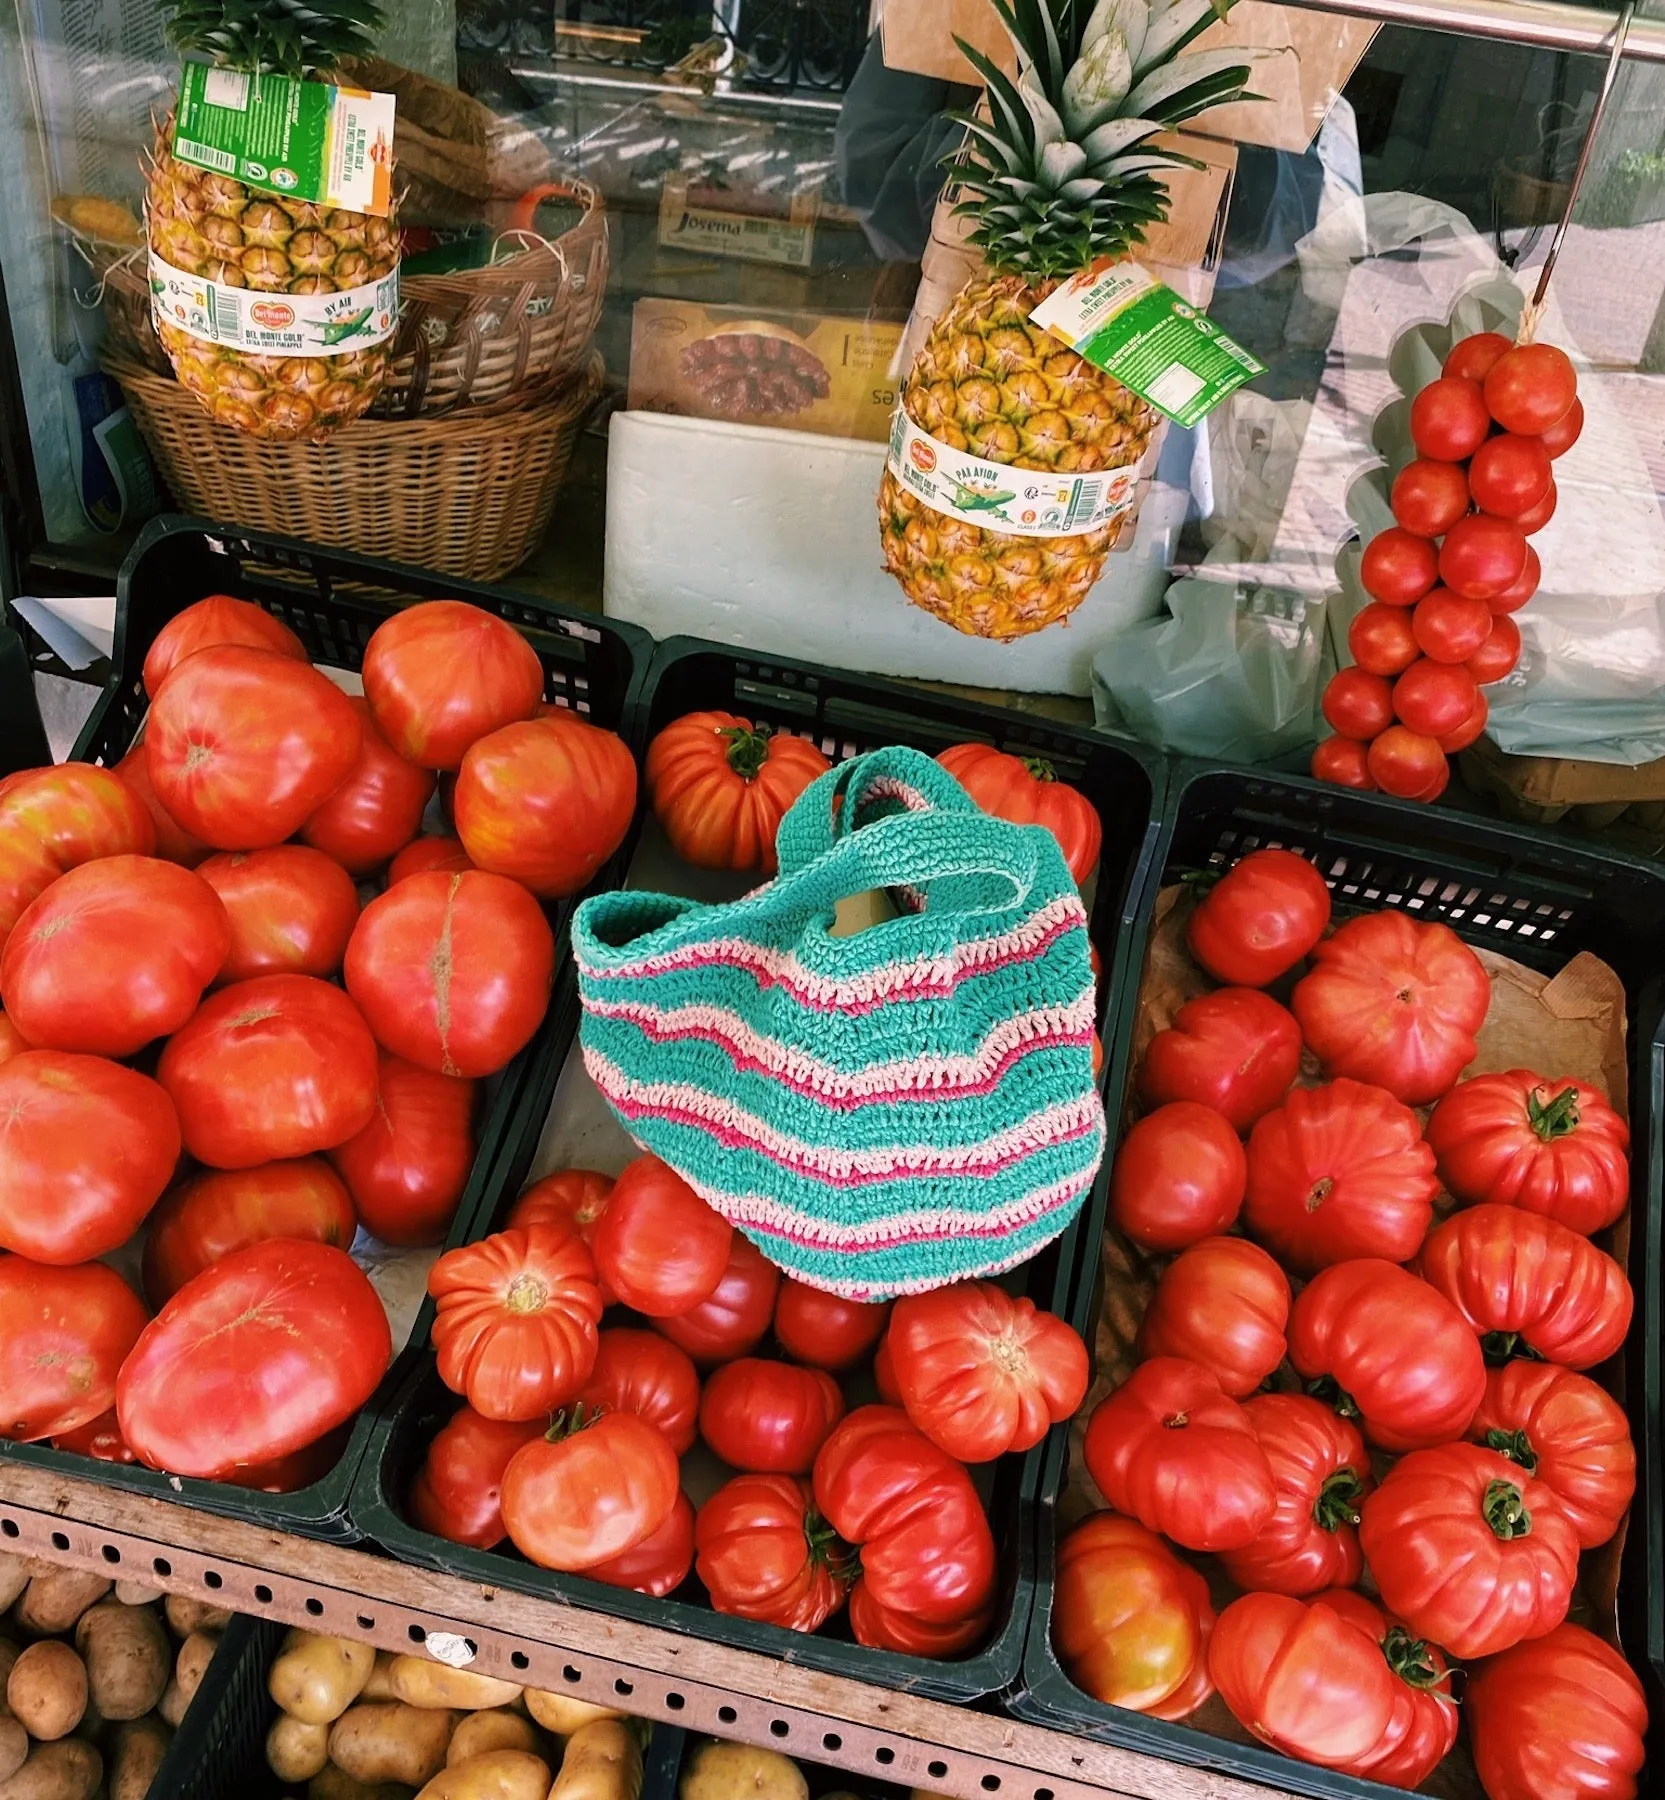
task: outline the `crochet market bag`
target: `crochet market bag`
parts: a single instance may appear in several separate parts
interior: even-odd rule
[[[1107,1128],[1092,1069],[1095,999],[1083,902],[1051,833],[985,816],[941,766],[917,751],[893,747],[853,759],[814,782],[780,824],[778,878],[734,903],[712,906],[679,897],[619,890],[579,906],[571,933],[584,1012],[580,1036],[587,1071],[633,1138],[676,1170],[775,1264],[813,1286],[862,1301],[915,1292],[1013,1267],[1066,1228],[1091,1184],[1103,1154]],[[918,909],[847,937],[828,934],[838,901],[874,889],[902,890]]]

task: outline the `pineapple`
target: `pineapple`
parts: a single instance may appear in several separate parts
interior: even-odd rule
[[[960,47],[987,83],[987,114],[959,118],[969,135],[954,177],[967,196],[955,210],[977,220],[970,241],[983,249],[988,267],[963,288],[932,330],[905,383],[901,402],[913,424],[950,446],[1003,465],[1068,474],[1130,467],[1144,458],[1161,415],[1029,319],[1032,309],[1062,282],[1102,257],[1124,257],[1168,208],[1158,171],[1193,160],[1148,140],[1210,107],[1243,98],[1250,55],[1232,50],[1180,53],[1231,4],[1226,0],[991,0],[1018,52],[1018,82],[963,42]],[[1097,580],[1123,520],[1069,537],[1018,536],[960,521],[917,500],[886,469],[878,498],[884,559],[912,602],[964,633],[1009,641],[1068,617]]]
[[[171,266],[219,284],[278,294],[331,293],[364,285],[387,276],[400,259],[397,220],[328,208],[251,189],[236,179],[175,160],[171,115],[158,128],[145,200],[151,250]],[[318,440],[367,411],[382,388],[389,342],[346,354],[315,358],[255,354],[201,340],[157,315],[156,329],[180,382],[194,392],[217,421],[270,441]],[[383,17],[375,0],[164,0],[171,40],[183,52],[207,52],[219,66],[258,73],[327,75],[341,57],[366,50]]]

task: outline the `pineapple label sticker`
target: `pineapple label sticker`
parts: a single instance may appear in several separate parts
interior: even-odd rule
[[[1103,258],[1070,279],[1034,308],[1030,318],[1181,426],[1195,425],[1235,389],[1267,371],[1264,365],[1176,293],[1135,264]]]
[[[152,252],[148,259],[153,311],[158,319],[205,341],[265,355],[308,357],[349,355],[391,337],[398,320],[398,266],[379,281],[341,291],[319,293],[267,292],[228,286],[174,268]]]

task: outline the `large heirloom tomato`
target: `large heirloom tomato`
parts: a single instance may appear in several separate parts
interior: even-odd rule
[[[379,730],[399,755],[425,769],[457,769],[471,743],[506,724],[532,718],[543,696],[543,669],[536,652],[512,625],[475,606],[455,600],[437,600],[410,606],[381,623],[368,641],[362,669],[364,694]]]
[[[412,875],[427,873],[461,873],[475,868],[457,837],[446,835],[416,837],[393,857],[386,874],[386,887],[391,888]]]
[[[678,1456],[686,1455],[697,1439],[700,1401],[699,1376],[690,1358],[683,1350],[655,1332],[629,1328],[611,1328],[600,1332],[595,1364],[577,1399],[590,1408],[634,1413],[659,1429]]]
[[[1512,1207],[1483,1205],[1460,1212],[1430,1233],[1419,1262],[1424,1279],[1452,1303],[1474,1330],[1506,1354],[1518,1342],[1543,1359],[1577,1369],[1591,1368],[1616,1352],[1623,1343],[1632,1318],[1633,1296],[1627,1277],[1616,1261],[1579,1234],[1553,1220]]]
[[[165,1047],[157,1076],[177,1107],[185,1146],[198,1160],[218,1168],[239,1169],[331,1148],[361,1131],[374,1114],[376,1099],[376,1045],[363,1018],[342,990],[314,977],[280,973],[234,984],[212,995]]]
[[[859,1551],[860,1574],[852,1597],[851,1627],[858,1641],[872,1647],[911,1651],[941,1630],[941,1642],[966,1647],[965,1632],[986,1613],[995,1585],[995,1546],[982,1505],[964,1468],[923,1436],[897,1408],[875,1405],[856,1409],[833,1430],[816,1459],[812,1482],[816,1506],[838,1534]],[[858,1612],[853,1595],[863,1591],[867,1598]]]
[[[1052,1642],[1068,1678],[1098,1701],[1166,1719],[1182,1718],[1208,1697],[1207,1650],[1215,1619],[1204,1577],[1170,1551],[1158,1536],[1133,1520],[1105,1510],[1088,1516],[1062,1539],[1057,1552],[1052,1621]]]
[[[1307,1044],[1331,1076],[1346,1076],[1381,1087],[1409,1106],[1438,1100],[1477,1054],[1475,1035],[1490,1005],[1490,981],[1476,956],[1449,927],[1388,910],[1349,919],[1313,951],[1313,970],[1296,985],[1291,1003]]]
[[[1283,1098],[1300,1072],[1301,1031],[1292,1014],[1268,996],[1252,988],[1223,988],[1192,999],[1179,1009],[1172,1026],[1154,1035],[1139,1071],[1139,1096],[1152,1106],[1181,1100],[1204,1104],[1221,1113],[1235,1132],[1243,1133]]]
[[[338,972],[360,910],[357,888],[348,872],[323,852],[298,844],[280,844],[266,849],[212,856],[199,866],[198,874],[219,896],[230,922],[231,945],[220,971],[220,981],[228,983],[279,972],[328,977]]]
[[[319,1243],[274,1238],[231,1253],[181,1287],[144,1331],[121,1369],[116,1406],[123,1435],[142,1462],[177,1474],[223,1480],[293,1454],[345,1422],[369,1399],[386,1370],[393,1349],[386,1313],[368,1279],[344,1251]]]
[[[304,663],[308,656],[300,638],[284,623],[255,604],[224,594],[213,594],[187,607],[164,624],[145,655],[141,678],[147,696],[154,699],[163,681],[178,663],[206,649],[234,645],[266,650]]]
[[[350,1249],[358,1222],[349,1192],[326,1162],[315,1156],[270,1163],[242,1170],[200,1172],[167,1193],[150,1216],[143,1261],[145,1292],[154,1306],[160,1306],[188,1281],[231,1252],[270,1238],[300,1238]]]
[[[1395,1681],[1393,1716],[1378,1745],[1347,1767],[1347,1772],[1406,1789],[1419,1788],[1454,1745],[1458,1731],[1460,1709],[1449,1687],[1452,1675],[1440,1648],[1415,1637],[1407,1628],[1359,1592],[1338,1588],[1321,1595],[1324,1604],[1365,1632],[1377,1643]]]
[[[1629,1128],[1598,1091],[1568,1077],[1551,1081],[1524,1069],[1505,1073],[1481,1075],[1458,1085],[1440,1101],[1428,1123],[1427,1136],[1438,1160],[1440,1177],[1458,1203],[1510,1205],[1545,1215],[1586,1236],[1611,1224],[1623,1213],[1629,1198]]]
[[[21,915],[0,956],[0,999],[16,1028],[36,1047],[124,1058],[186,1023],[219,970],[232,942],[226,912],[212,889],[195,873],[156,858],[122,855],[83,864],[54,881]]]
[[[721,1363],[749,1355],[768,1331],[781,1279],[780,1272],[739,1231],[732,1234],[727,1265],[713,1292],[687,1311],[655,1319],[657,1329],[701,1364]]]
[[[433,1245],[442,1242],[454,1216],[472,1170],[476,1148],[473,1126],[476,1085],[472,1080],[432,1073],[383,1052],[378,1056],[377,1101],[371,1119],[359,1133],[329,1151],[330,1161],[346,1183],[365,1228],[386,1244],[401,1246]]]
[[[113,1270],[98,1262],[63,1268],[47,1266],[16,1255],[0,1253],[0,1437],[28,1441],[71,1433],[106,1413],[114,1403],[118,1370],[149,1318],[143,1303]]]
[[[543,1434],[545,1421],[510,1422],[487,1419],[465,1403],[435,1434],[410,1489],[408,1508],[412,1522],[420,1528],[453,1542],[489,1550],[507,1536],[501,1509],[502,1480],[510,1460],[522,1446]]]
[[[486,1418],[521,1422],[545,1415],[575,1399],[595,1368],[602,1303],[590,1254],[576,1234],[550,1225],[502,1232],[443,1254],[429,1271],[428,1290],[438,1306],[432,1332],[440,1378]]]
[[[1036,1308],[1028,1298],[1015,1298],[993,1282],[968,1281],[897,1300],[888,1330],[891,1356],[905,1412],[926,1436],[963,1463],[987,1462],[1010,1451],[1024,1451],[1039,1443],[1053,1424],[1072,1418],[1085,1395],[1090,1375],[1087,1352],[1080,1335],[1063,1320]]]
[[[593,1241],[597,1269],[615,1295],[627,1306],[651,1318],[670,1317],[696,1306],[714,1294],[728,1266],[733,1229],[671,1168],[654,1156],[643,1156],[630,1163],[616,1180],[607,1209],[597,1224]]]
[[[613,1559],[643,1543],[665,1523],[680,1496],[677,1456],[661,1432],[631,1412],[608,1412],[592,1416],[580,1408],[558,1419],[549,1432],[525,1445],[509,1462],[502,1484],[502,1512],[509,1537],[521,1554],[542,1567],[583,1572]]]
[[[1304,858],[1279,848],[1253,851],[1230,868],[1198,904],[1187,925],[1186,940],[1193,957],[1215,979],[1230,986],[1265,987],[1314,949],[1330,919],[1330,893],[1320,873]]]
[[[1294,1269],[1307,1273],[1350,1258],[1377,1256],[1398,1263],[1413,1257],[1430,1229],[1437,1186],[1434,1154],[1424,1141],[1417,1116],[1383,1089],[1344,1078],[1311,1089],[1297,1089],[1255,1125],[1249,1142],[1243,1223]]]
[[[1379,1447],[1395,1452],[1445,1442],[1462,1435],[1481,1400],[1487,1375],[1479,1343],[1460,1312],[1441,1293],[1398,1266],[1380,1259],[1366,1258],[1333,1265],[1311,1280],[1294,1302],[1288,1333],[1290,1357],[1299,1375],[1325,1389],[1347,1415],[1356,1414],[1367,1437]]]
[[[587,1567],[583,1573],[592,1580],[662,1598],[682,1585],[693,1566],[695,1554],[695,1510],[685,1493],[679,1492],[669,1514],[656,1530],[623,1553]]]
[[[1250,1544],[1272,1519],[1277,1498],[1273,1472],[1244,1407],[1223,1392],[1210,1371],[1177,1358],[1161,1357],[1143,1363],[1094,1409],[1085,1437],[1084,1456],[1089,1472],[1112,1507],[1192,1550],[1207,1551],[1238,1549]]]
[[[1209,1237],[1181,1253],[1162,1274],[1139,1327],[1137,1350],[1141,1358],[1180,1357],[1199,1364],[1212,1372],[1226,1393],[1238,1399],[1254,1391],[1282,1361],[1291,1300],[1289,1282],[1267,1252],[1238,1236]]]
[[[220,850],[254,849],[278,844],[295,833],[350,772],[360,751],[361,727],[347,695],[309,664],[271,651],[234,646],[204,650],[177,665],[158,690],[149,715],[144,742],[150,781],[164,808],[192,836]]]
[[[353,696],[350,701],[359,717],[362,735],[358,758],[344,779],[306,821],[300,833],[303,842],[334,859],[352,876],[361,878],[373,874],[418,836],[424,811],[436,788],[435,775],[400,756],[381,734],[363,697]]]
[[[607,1205],[613,1185],[613,1178],[597,1171],[573,1168],[551,1173],[528,1186],[516,1200],[506,1222],[509,1228],[543,1224],[569,1225],[577,1231],[587,1246],[593,1242],[595,1227]]]
[[[695,1526],[696,1570],[716,1611],[805,1632],[813,1632],[840,1607],[857,1570],[854,1555],[816,1510],[809,1482],[780,1474],[741,1474],[718,1490],[699,1510]]]
[[[622,842],[634,815],[637,786],[635,761],[621,738],[565,709],[553,709],[532,720],[508,725],[471,745],[463,759],[452,801],[452,815],[459,838],[476,867],[521,881],[541,897],[569,896],[585,886]]]
[[[1275,1393],[1251,1397],[1243,1405],[1272,1470],[1278,1498],[1271,1518],[1251,1543],[1221,1556],[1227,1572],[1241,1588],[1306,1596],[1328,1587],[1353,1585],[1363,1569],[1356,1531],[1359,1501],[1372,1485],[1368,1451],[1356,1427],[1319,1402],[1304,1395]]]
[[[782,1349],[798,1361],[837,1372],[853,1367],[873,1351],[885,1332],[891,1310],[889,1302],[865,1303],[840,1298],[788,1277],[780,1282],[774,1317],[774,1333]]]
[[[55,767],[24,772],[0,781],[0,949],[24,909],[62,874],[87,862],[115,855],[150,855],[156,850],[156,830],[147,807],[130,786],[110,770],[70,762]]]
[[[141,742],[114,765],[113,771],[140,800],[151,817],[155,831],[155,855],[163,860],[194,869],[210,853],[210,847],[194,838],[174,821],[160,802],[150,781],[145,748]]]
[[[1244,1149],[1234,1130],[1218,1112],[1192,1101],[1176,1101],[1160,1107],[1135,1123],[1116,1152],[1109,1192],[1110,1215],[1120,1230],[1142,1248],[1157,1251],[1176,1251],[1229,1228],[1236,1219],[1244,1197],[1247,1169]]]
[[[1465,1442],[1412,1452],[1396,1462],[1361,1508],[1360,1541],[1385,1606],[1405,1620],[1410,1629],[1464,1659],[1495,1654],[1526,1638],[1542,1635],[1564,1619],[1577,1573],[1579,1548],[1576,1534],[1550,1489],[1496,1452]]]
[[[1464,1702],[1476,1767],[1489,1800],[1635,1800],[1649,1717],[1641,1683],[1624,1658],[1590,1631],[1564,1623],[1540,1638],[1518,1645],[1471,1674]]]
[[[1051,764],[1042,759],[1009,754],[979,743],[966,743],[941,752],[936,760],[961,783],[982,811],[1018,824],[1045,826],[1057,840],[1077,886],[1084,886],[1097,866],[1102,845],[1102,826],[1096,809],[1082,793],[1058,779]]]
[[[775,838],[781,819],[805,789],[832,765],[807,739],[752,726],[748,720],[726,712],[698,712],[674,720],[657,734],[648,749],[644,772],[652,808],[677,854],[696,866],[774,874],[777,868]]]
[[[52,1448],[110,1463],[131,1464],[138,1460],[121,1435],[119,1423],[113,1405],[108,1410],[71,1431],[53,1434],[49,1440]],[[115,1376],[112,1370],[111,1391],[113,1397]]]
[[[152,1079],[104,1058],[39,1050],[23,1052],[0,1065],[0,1247],[52,1265],[76,1264],[103,1255],[127,1241],[171,1180],[181,1149],[180,1123],[169,1095]]]
[[[500,1070],[531,1039],[546,1011],[554,964],[554,936],[539,904],[523,886],[500,875],[474,872],[414,874],[366,906],[347,948],[343,978],[380,1044],[395,1054],[435,1073],[478,1078]]]
[[[744,1358],[718,1368],[706,1379],[700,1405],[700,1433],[713,1452],[731,1467],[746,1472],[804,1475],[809,1472],[821,1447],[845,1410],[840,1388],[827,1372],[783,1362]]]

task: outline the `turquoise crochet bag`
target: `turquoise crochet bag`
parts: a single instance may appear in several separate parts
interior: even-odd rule
[[[596,896],[578,907],[571,931],[583,1010],[581,1045],[589,1074],[633,1138],[676,1170],[775,1264],[811,1286],[869,1301],[993,1273],[1023,1261],[1067,1226],[1091,1185],[1106,1146],[1105,1116],[1093,1073],[1095,998],[1083,902],[1051,833],[985,816],[938,763],[916,751],[895,747],[855,758],[815,781],[780,824],[778,878],[734,903],[716,905],[628,890]],[[829,935],[838,901],[874,889],[902,890],[916,910],[848,936]]]

